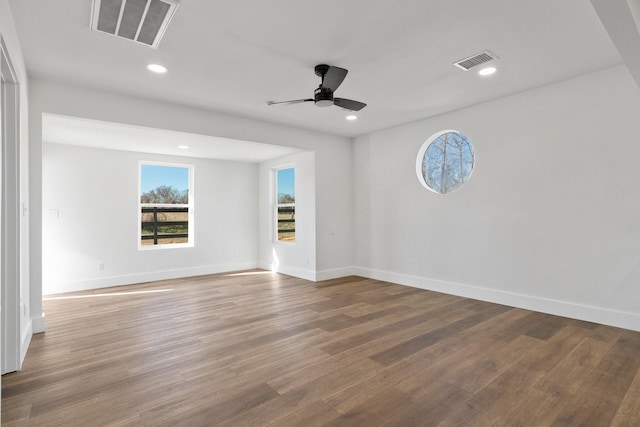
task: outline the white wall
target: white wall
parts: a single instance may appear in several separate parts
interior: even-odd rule
[[[39,332],[42,326],[41,322],[32,322],[32,306],[33,300],[30,294],[30,275],[29,214],[29,151],[28,82],[26,69],[10,9],[7,0],[0,0],[0,37],[6,48],[15,71],[19,86],[19,126],[20,130],[19,169],[19,206],[14,207],[20,211],[20,240],[19,305],[18,309],[21,346],[20,351],[20,365],[24,359],[31,337],[32,330]]]
[[[355,255],[356,273],[396,282],[640,330],[640,201],[640,142],[640,90],[623,67],[618,67],[465,109],[357,138],[354,144]],[[430,135],[444,129],[456,129],[468,135],[476,150],[476,166],[470,181],[455,193],[444,196],[423,189],[416,178],[415,163],[418,149]]]
[[[43,153],[43,293],[48,294],[178,277],[182,277],[257,267],[257,164],[166,156],[45,143]],[[194,165],[194,247],[168,249],[138,250],[138,185],[139,161],[155,161]],[[104,271],[98,268],[98,263],[104,263]]]
[[[313,152],[304,152],[261,163],[259,169],[259,227],[259,267],[311,280],[316,280],[316,231],[315,156]],[[274,227],[275,175],[274,170],[284,166],[290,166],[295,167],[296,224],[296,243],[274,241]]]

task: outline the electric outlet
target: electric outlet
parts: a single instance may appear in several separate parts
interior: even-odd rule
[[[101,262],[103,261],[99,262],[97,266],[98,270],[99,271],[103,271],[105,268],[105,262]]]

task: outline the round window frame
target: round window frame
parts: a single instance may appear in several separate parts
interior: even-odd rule
[[[445,195],[458,191],[468,180],[473,174],[476,162],[476,156],[473,144],[468,136],[464,133],[457,130],[448,129],[437,132],[432,135],[423,143],[418,152],[416,159],[416,173],[418,180],[423,187],[436,194]],[[424,157],[428,149],[434,141],[435,141],[441,136],[450,133],[455,133],[463,136],[470,145],[471,149],[472,163],[471,169],[468,175],[464,178],[462,183],[458,186],[444,193],[440,192],[429,186],[424,177],[422,171],[422,166],[424,161]]]

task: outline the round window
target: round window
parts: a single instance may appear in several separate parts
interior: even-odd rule
[[[474,154],[472,145],[468,138],[460,132],[452,130],[445,130],[432,135],[422,146],[419,151],[416,162],[416,173],[421,184],[428,189],[441,194],[446,194],[456,190],[470,177],[474,166]]]

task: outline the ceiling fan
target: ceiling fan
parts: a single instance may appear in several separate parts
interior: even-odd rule
[[[271,101],[266,102],[268,105],[283,104],[294,104],[306,102],[314,102],[316,106],[323,107],[335,105],[348,110],[359,111],[367,105],[358,101],[342,98],[334,97],[334,93],[343,81],[349,71],[339,67],[331,66],[324,64],[315,65],[315,74],[322,79],[321,83],[314,92],[314,98],[299,99],[295,100],[277,102]]]

